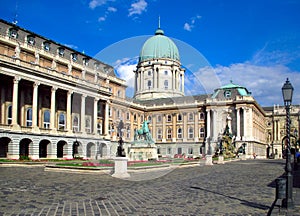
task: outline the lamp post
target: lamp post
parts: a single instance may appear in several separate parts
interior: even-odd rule
[[[284,198],[281,205],[287,209],[293,207],[293,198],[292,194],[293,184],[293,179],[291,161],[290,137],[290,108],[292,101],[293,92],[294,88],[288,79],[288,77],[282,88],[282,93],[285,107],[286,111],[286,135],[287,139],[286,154],[286,164],[285,168],[286,180],[286,195],[285,200]]]

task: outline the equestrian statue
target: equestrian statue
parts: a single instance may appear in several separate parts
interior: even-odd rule
[[[143,122],[142,127],[141,129],[136,129],[135,132],[134,137],[134,141],[142,141],[147,143],[148,144],[153,144],[154,142],[153,140],[148,126],[149,122],[149,120],[148,122],[147,120]]]

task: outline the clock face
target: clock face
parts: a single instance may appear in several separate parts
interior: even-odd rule
[[[224,97],[226,98],[230,98],[231,96],[231,91],[230,90],[226,90],[224,93]]]

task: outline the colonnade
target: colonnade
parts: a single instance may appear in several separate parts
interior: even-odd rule
[[[86,101],[87,97],[93,98],[93,107],[91,131],[89,133],[97,134],[98,116],[98,102],[100,101],[99,97],[86,93],[75,92],[71,89],[61,89],[67,91],[66,106],[66,111],[65,128],[64,130],[71,133],[73,131],[72,114],[73,103],[72,95],[77,94],[81,95],[79,119],[80,119],[80,131],[77,131],[86,134]],[[11,123],[14,129],[20,128],[22,126],[22,120],[20,123],[19,110],[19,105],[20,107],[19,95],[21,91],[19,87],[20,82],[23,78],[19,76],[15,76],[13,80],[12,95],[12,102]],[[39,128],[43,128],[43,125],[38,126],[38,121],[39,109],[38,105],[39,93],[39,87],[42,83],[38,81],[33,81],[32,89],[32,124],[31,126],[33,130],[37,130]],[[56,107],[57,107],[57,97],[56,93],[59,88],[58,86],[50,86],[51,90],[50,101],[50,130],[54,132],[58,129],[58,119]],[[109,102],[107,99],[105,102],[104,127],[103,134],[108,134],[109,114]],[[2,114],[1,117],[2,117],[1,122],[5,122],[4,118],[8,117]],[[7,102],[6,100],[1,102]],[[44,85],[48,86],[46,83]]]

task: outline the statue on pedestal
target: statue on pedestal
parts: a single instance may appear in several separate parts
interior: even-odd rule
[[[154,142],[153,140],[148,126],[149,122],[149,120],[148,122],[147,120],[143,122],[142,127],[143,128],[135,130],[134,139],[134,141],[141,141],[148,144],[153,144]]]
[[[123,147],[124,140],[123,142],[122,137],[120,137],[119,142],[118,140],[119,145],[117,149],[117,155],[115,156],[120,157],[126,157],[125,151]]]
[[[123,146],[124,142],[122,139],[122,129],[124,128],[124,124],[122,120],[120,120],[118,127],[117,126],[119,137],[120,137],[118,142],[119,144],[118,148],[117,149],[117,155],[115,156],[120,157],[126,157],[125,151]]]

